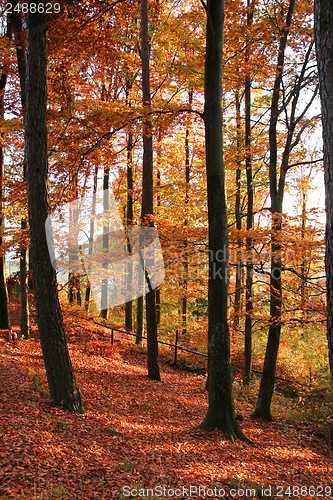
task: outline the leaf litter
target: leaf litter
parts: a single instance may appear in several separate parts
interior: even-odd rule
[[[205,378],[188,372],[177,370],[164,362],[160,363],[162,382],[153,381],[147,378],[145,354],[132,346],[124,339],[111,345],[109,332],[104,328],[72,315],[67,311],[64,316],[70,354],[86,413],[82,415],[70,413],[55,406],[48,400],[48,390],[40,346],[34,325],[32,338],[14,343],[0,337],[0,464],[0,499],[51,499],[55,498],[90,499],[111,499],[138,498],[144,494],[153,492],[156,498],[220,498],[224,490],[224,498],[331,498],[328,487],[333,491],[333,468],[331,448],[311,434],[304,432],[300,426],[288,425],[280,417],[269,423],[251,417],[251,408],[237,403],[237,410],[242,416],[241,428],[254,444],[239,442],[232,444],[221,431],[206,433],[191,430],[203,420],[207,409],[207,394],[204,390]]]

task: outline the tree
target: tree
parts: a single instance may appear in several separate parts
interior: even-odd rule
[[[315,29],[315,39],[320,91],[322,114],[323,155],[324,161],[324,175],[326,195],[325,197],[326,219],[326,255],[325,259],[326,275],[327,315],[327,334],[329,353],[329,357],[331,376],[333,382],[333,5],[331,1],[327,2],[323,0],[314,0]]]
[[[248,232],[246,240],[247,263],[246,272],[246,306],[245,329],[244,369],[244,385],[248,385],[251,377],[252,359],[252,325],[253,303],[253,293],[252,289],[253,281],[253,259],[252,255],[253,247],[253,242],[251,236],[251,231],[253,228],[253,206],[254,200],[253,177],[252,165],[251,144],[251,78],[249,64],[251,45],[247,35],[246,41],[245,58],[246,69],[245,84],[245,151],[246,159],[245,159],[247,183],[247,221],[246,228]],[[254,3],[247,0],[247,25],[250,29],[253,19]]]
[[[25,116],[25,93],[26,53],[26,45],[25,36],[22,27],[22,20],[17,10],[14,10],[18,3],[18,0],[11,0],[12,9],[11,10],[10,18],[12,25],[16,49],[16,54],[20,84],[21,103],[23,116]],[[27,289],[27,250],[28,246],[26,242],[26,233],[28,232],[26,215],[21,218],[22,241],[20,245],[20,282],[21,304],[20,327],[23,338],[29,338],[29,307]],[[23,181],[26,185],[26,178],[25,165],[24,163],[23,174]],[[25,203],[24,211],[27,208]]]
[[[31,260],[37,323],[50,394],[50,399],[56,403],[70,410],[83,412],[83,408],[79,389],[77,385],[67,346],[62,317],[58,296],[56,274],[51,262],[47,241],[46,228],[45,223],[49,213],[48,190],[47,133],[46,117],[47,95],[46,79],[47,57],[47,45],[46,32],[47,24],[44,1],[44,13],[28,13],[27,20],[27,58],[26,91],[25,144],[25,150],[27,174],[28,208],[31,244]]]
[[[0,329],[11,329],[9,312],[8,307],[8,296],[5,277],[5,262],[4,239],[3,235],[4,231],[4,153],[2,144],[4,135],[2,131],[0,138]],[[7,57],[3,69],[0,79],[0,121],[4,120],[4,96],[8,73],[8,66],[9,62]],[[6,37],[8,41],[11,39],[12,27],[10,19],[8,19],[7,24]]]
[[[313,71],[310,64],[313,42],[310,42],[302,62],[300,74],[295,73],[288,92],[287,87],[283,79],[288,35],[290,31],[295,5],[295,0],[290,0],[286,17],[281,30],[276,69],[276,75],[272,94],[269,130],[269,145],[270,157],[269,166],[271,209],[272,216],[271,229],[271,261],[270,284],[270,323],[262,377],[254,415],[267,420],[272,420],[270,409],[271,401],[274,390],[275,378],[282,323],[282,273],[283,269],[281,236],[282,236],[282,212],[285,189],[286,175],[291,166],[289,162],[290,155],[299,143],[302,133],[311,123],[311,119],[306,118],[306,114],[317,94],[317,86],[301,111],[299,111],[299,102],[302,89],[314,81]],[[282,113],[284,122],[287,130],[285,140],[281,139],[279,132],[279,118]],[[280,147],[282,149],[280,169],[278,165]]]
[[[142,205],[141,220],[143,225],[154,226],[153,213],[153,156],[152,133],[152,125],[151,118],[148,114],[144,121],[143,146],[143,158]],[[147,335],[147,354],[148,376],[154,380],[160,380],[158,361],[157,322],[156,315],[155,292],[150,286],[148,274],[146,274],[149,288],[149,292],[146,295],[146,313]],[[150,50],[148,12],[148,0],[141,0],[141,47],[142,69],[142,81],[143,107],[147,113],[151,112],[150,75],[150,69],[149,56]]]
[[[236,138],[237,156],[236,179],[235,210],[235,219],[237,231],[241,231],[242,227],[241,193],[241,177],[242,169],[241,152],[242,148],[241,133],[241,125],[240,104],[239,91],[238,87],[235,93],[236,115]],[[233,331],[238,330],[239,324],[239,319],[241,307],[242,277],[242,265],[241,261],[242,245],[242,240],[238,235],[237,244],[237,262],[235,282],[234,316],[233,319]]]
[[[230,350],[230,336],[228,320],[229,283],[228,272],[228,235],[223,149],[222,86],[223,36],[224,14],[224,0],[209,0],[205,6],[207,17],[205,73],[205,101],[203,118],[205,125],[208,210],[209,238],[209,276],[208,309],[208,385],[209,405],[207,415],[198,428],[209,431],[217,428],[225,432],[231,441],[238,439],[248,440],[240,429],[235,416],[233,395]]]
[[[127,135],[127,170],[126,174],[127,182],[126,217],[126,228],[132,225],[133,221],[133,148],[134,150],[133,141],[133,131],[129,128]],[[132,332],[133,328],[133,299],[129,300],[127,298],[125,306],[125,327],[127,332]],[[132,263],[128,263],[126,273],[126,285],[127,291],[130,295],[132,289],[133,269]],[[132,84],[130,78],[127,78],[126,87],[126,103],[130,106],[129,94]],[[128,229],[127,232],[127,237],[129,250],[130,252],[130,247],[128,237]]]

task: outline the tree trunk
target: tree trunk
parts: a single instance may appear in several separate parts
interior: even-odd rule
[[[46,78],[47,64],[47,49],[46,36],[47,24],[44,1],[44,13],[27,13],[27,62],[26,85],[25,152],[27,172],[28,208],[31,243],[31,253],[32,271],[37,323],[50,394],[50,399],[69,410],[83,412],[82,402],[69,355],[63,325],[62,315],[59,303],[56,276],[50,257],[48,248],[45,223],[49,213],[48,195],[47,132],[46,114],[47,100]]]
[[[96,203],[97,201],[97,185],[98,169],[98,165],[95,166],[94,177],[93,193],[92,200],[92,204],[90,224],[89,243],[88,255],[91,256],[93,252],[93,248],[95,228]],[[87,279],[88,281],[85,296],[85,308],[88,312],[89,308],[89,305],[91,293],[91,288],[89,278],[89,274],[91,270],[88,264],[87,275]]]
[[[152,125],[150,115],[147,115],[144,121],[143,146],[143,182],[142,205],[141,219],[143,225],[154,226],[153,215],[153,158],[152,135]],[[155,293],[149,285],[149,291],[146,295],[146,314],[147,336],[147,357],[148,377],[154,380],[160,380],[160,376],[158,360],[157,324],[156,315]],[[143,105],[146,112],[151,112],[150,75],[149,59],[150,57],[149,29],[148,14],[148,0],[141,0],[141,46]]]
[[[136,321],[136,343],[137,345],[141,344],[142,340],[143,332],[143,318],[144,304],[144,300],[143,296],[141,296],[137,298],[137,302]]]
[[[156,319],[157,325],[159,325],[161,320],[161,289],[160,285],[156,288],[155,292],[156,314]],[[157,162],[157,191],[158,191],[156,204],[158,208],[159,207],[161,206],[161,193],[160,195],[161,189],[160,191],[161,185],[161,172],[159,162]],[[160,142],[160,132],[158,141]]]
[[[187,337],[187,314],[188,284],[188,256],[187,254],[188,240],[187,234],[188,218],[189,190],[190,184],[190,159],[189,136],[189,128],[187,124],[185,135],[185,211],[184,228],[183,255],[182,263],[183,271],[182,298],[182,334],[186,346],[189,340]],[[193,91],[189,91],[189,107],[192,108],[193,96]]]
[[[22,218],[21,221],[22,239],[20,247],[20,288],[21,304],[20,327],[22,336],[26,339],[29,338],[29,332],[30,328],[29,319],[29,309],[27,283],[27,252],[26,235],[28,226],[27,223],[27,218]],[[16,53],[19,75],[21,100],[23,120],[25,116],[25,109],[26,93],[25,86],[26,64],[26,43],[24,34],[22,28],[22,20],[18,12],[13,9],[18,5],[18,0],[12,0],[11,3],[12,6],[11,19],[15,42],[16,48]],[[26,171],[25,162],[24,160],[23,181],[26,184]]]
[[[2,144],[4,134],[2,131],[0,138],[0,329],[11,329],[8,305],[8,297],[5,274],[5,260],[4,237],[4,156]],[[7,79],[7,74],[9,62],[8,60],[4,62],[4,68],[0,80],[0,121],[4,120],[4,96]],[[11,39],[12,31],[11,21],[8,17],[7,23],[6,38]]]
[[[131,226],[133,222],[133,135],[131,130],[128,134],[127,149],[127,202],[126,225]],[[133,328],[133,321],[132,317],[133,313],[133,300],[126,300],[125,307],[125,325],[126,331],[132,332]],[[127,292],[131,295],[132,288],[133,270],[133,264],[128,262],[127,267],[127,273],[126,277],[127,287]],[[129,246],[129,251],[131,252],[131,248]]]
[[[333,382],[333,6],[331,1],[314,0],[315,26],[315,38],[320,90],[322,114],[323,154],[324,160],[324,175],[326,195],[325,199],[326,215],[326,255],[325,259],[326,273],[327,301],[327,334],[330,366],[332,382]]]
[[[185,170],[186,168],[185,177],[185,206],[184,233],[183,248],[182,271],[183,275],[182,292],[182,333],[184,342],[187,346],[187,318],[188,280],[188,260],[187,251],[188,241],[187,234],[188,216],[189,188],[190,176],[189,153],[189,143],[188,141],[189,131],[187,127],[185,138]]]
[[[293,115],[290,119],[291,125],[288,129],[288,135],[281,164],[279,182],[277,178],[277,165],[278,151],[277,136],[280,90],[282,80],[287,39],[295,5],[295,0],[290,0],[289,6],[284,27],[281,34],[275,80],[272,98],[269,134],[270,152],[270,164],[269,168],[270,180],[270,188],[272,219],[271,254],[270,297],[270,322],[263,371],[254,415],[270,421],[272,418],[270,410],[271,402],[274,390],[276,369],[280,338],[281,328],[282,300],[282,276],[281,247],[279,239],[282,228],[282,205],[284,193],[285,177],[287,171],[293,133],[296,122]]]
[[[107,253],[109,249],[109,224],[108,220],[109,214],[109,191],[108,193],[109,185],[109,166],[106,165],[104,168],[103,187],[103,212],[104,216],[103,229],[103,252]],[[102,279],[101,300],[101,311],[100,316],[105,319],[107,319],[108,311],[108,281],[107,277]],[[102,267],[106,270],[108,269],[108,263],[103,261]]]
[[[306,281],[307,275],[307,262],[305,242],[306,231],[307,209],[307,188],[304,186],[302,186],[302,228],[301,235],[303,246],[303,253],[301,267],[301,302],[302,320],[303,334],[304,332],[304,322],[307,318],[307,313],[306,308],[307,310],[307,285]]]
[[[27,250],[23,244],[20,251],[20,281],[21,301],[20,328],[22,337],[25,339],[29,339],[30,332],[29,309],[27,283]],[[21,228],[23,231],[27,229],[27,220],[22,218],[21,223]]]
[[[8,304],[8,297],[5,274],[5,261],[4,240],[3,236],[4,228],[3,200],[3,176],[4,172],[3,155],[3,149],[0,145],[0,329],[11,329],[9,313]],[[1,100],[2,101],[3,99],[1,95],[0,100],[0,105],[3,109]],[[4,114],[0,113],[0,117],[2,118]]]
[[[245,328],[244,370],[244,375],[243,382],[245,386],[250,383],[252,363],[252,325],[253,303],[253,294],[252,290],[253,280],[253,244],[250,232],[253,227],[253,205],[254,201],[253,188],[252,160],[251,147],[251,79],[249,67],[251,45],[251,41],[247,39],[246,42],[245,59],[246,65],[245,94],[245,142],[247,189],[247,198],[248,202],[247,209],[247,224],[246,228],[248,233],[246,240],[246,252],[247,256],[246,263],[246,305]],[[253,6],[247,0],[247,5],[248,9],[247,14],[247,25],[250,29],[253,19]]]
[[[206,9],[207,13],[205,73],[205,100],[204,113],[206,148],[206,160],[209,236],[209,279],[208,302],[208,385],[209,405],[207,415],[198,428],[206,431],[220,429],[233,441],[239,438],[243,440],[248,440],[240,429],[235,417],[230,354],[230,337],[228,319],[229,283],[228,272],[228,238],[227,215],[225,192],[225,173],[224,168],[222,131],[223,127],[222,110],[222,72],[223,50],[224,0],[208,0]]]
[[[237,89],[235,97],[236,99],[236,128],[237,158],[236,181],[235,211],[236,229],[240,232],[242,228],[241,193],[241,173],[242,167],[241,152],[242,148],[241,137],[241,120],[240,109],[239,90]],[[241,260],[242,250],[242,238],[237,238],[237,261],[235,285],[234,313],[233,318],[233,332],[239,329],[239,319],[241,304],[242,278],[242,264]]]

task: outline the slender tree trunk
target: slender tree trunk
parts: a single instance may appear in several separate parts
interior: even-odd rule
[[[99,168],[97,164],[95,167],[94,176],[92,203],[91,216],[90,223],[89,244],[88,255],[91,256],[93,252],[93,248],[95,228],[96,203],[97,201],[97,188],[98,170]],[[89,264],[88,266],[87,273],[87,279],[88,281],[85,296],[85,308],[88,312],[89,308],[89,304],[91,295],[91,288],[89,278],[89,274],[91,269]]]
[[[154,226],[153,215],[153,158],[152,135],[152,128],[151,117],[147,116],[144,121],[143,146],[143,183],[142,206],[141,218],[144,225]],[[154,380],[160,380],[160,376],[158,360],[157,324],[156,315],[155,292],[149,285],[149,291],[146,295],[146,313],[147,335],[147,357],[148,377]],[[147,112],[151,112],[150,77],[150,66],[149,62],[150,54],[149,31],[148,10],[148,0],[141,0],[141,44],[142,74],[143,106]]]
[[[8,302],[8,297],[5,273],[5,260],[4,237],[4,155],[2,146],[4,134],[1,132],[0,139],[0,329],[11,329]],[[4,68],[0,80],[0,120],[4,120],[4,96],[7,79],[8,68],[9,60],[4,61]],[[12,35],[12,27],[10,18],[8,18],[7,23],[6,37],[10,40]]]
[[[126,222],[127,226],[131,226],[133,222],[133,135],[130,130],[128,134],[127,149],[127,207]],[[125,326],[126,330],[131,332],[133,329],[133,300],[126,300],[125,307]],[[132,288],[133,270],[133,264],[128,262],[127,267],[127,274],[126,278],[127,284],[127,291],[130,295]],[[129,248],[130,252],[132,250]]]
[[[50,394],[50,399],[67,409],[75,411],[83,412],[82,402],[69,355],[63,325],[62,315],[59,303],[56,276],[50,257],[48,248],[45,224],[49,213],[48,192],[47,133],[46,113],[47,103],[46,73],[47,69],[47,33],[46,4],[44,0],[44,13],[27,13],[27,58],[26,91],[25,150],[27,173],[28,207],[31,242],[31,259],[37,323]]]
[[[254,201],[253,188],[252,160],[251,147],[251,79],[249,67],[251,46],[251,41],[247,39],[245,55],[246,69],[245,92],[245,141],[246,161],[247,193],[248,204],[247,209],[247,229],[248,235],[246,239],[246,252],[247,256],[246,277],[246,305],[245,328],[244,372],[244,386],[250,383],[252,363],[252,325],[253,303],[253,294],[252,290],[253,280],[253,241],[250,232],[253,228],[253,205]],[[248,0],[247,5],[248,9],[247,14],[247,27],[251,28],[253,17],[253,2],[251,4]]]
[[[5,261],[4,240],[3,236],[4,230],[4,223],[3,200],[3,182],[4,172],[3,153],[3,149],[0,145],[0,329],[11,329],[9,313],[8,304],[8,297],[5,274]],[[2,95],[0,98],[0,108],[1,106]],[[1,119],[3,116],[0,112]]]
[[[304,322],[307,317],[306,307],[307,299],[307,284],[306,286],[307,268],[306,251],[305,242],[306,230],[307,208],[307,195],[306,188],[302,186],[302,229],[301,234],[303,246],[303,253],[301,267],[301,308],[302,314],[303,328],[304,330]]]
[[[208,0],[206,8],[207,14],[205,75],[205,100],[204,113],[206,148],[206,160],[209,236],[209,279],[208,302],[208,391],[209,406],[207,414],[203,422],[199,425],[198,429],[209,430],[220,429],[233,441],[238,438],[247,440],[239,427],[235,417],[230,354],[230,336],[228,320],[229,283],[228,272],[228,237],[227,214],[225,191],[225,173],[224,169],[222,132],[223,128],[222,109],[222,72],[223,50],[224,0]]]
[[[333,383],[333,6],[331,1],[314,0],[315,26],[315,38],[320,90],[322,114],[323,154],[324,160],[324,177],[326,194],[325,198],[326,216],[326,254],[325,261],[326,271],[327,305],[327,335],[329,354],[329,359],[332,381]]]
[[[136,344],[138,345],[142,342],[143,332],[143,320],[144,304],[144,300],[143,296],[141,296],[137,298],[137,302],[136,321]]]
[[[185,212],[184,227],[183,256],[182,262],[183,270],[182,299],[182,333],[185,343],[188,341],[187,336],[187,319],[188,279],[188,257],[187,253],[188,249],[188,239],[187,235],[188,217],[189,192],[190,182],[190,159],[189,136],[189,128],[187,124],[185,135]],[[193,91],[189,91],[189,106],[191,107],[193,99]]]
[[[103,252],[107,253],[109,249],[109,225],[108,221],[109,213],[109,195],[108,191],[109,187],[109,166],[105,166],[104,170],[103,185],[103,211],[104,215],[103,230]],[[107,319],[108,311],[108,279],[104,277],[102,281],[101,298],[101,311],[100,316],[105,319]],[[103,262],[102,266],[106,271],[108,268],[107,262]]]
[[[161,320],[161,290],[160,285],[156,288],[155,292],[156,312],[156,319],[157,325],[159,325]],[[157,199],[157,207],[161,207],[161,198],[160,194],[161,182],[161,173],[159,163],[157,166],[157,188],[158,192]]]
[[[241,152],[242,147],[241,136],[241,120],[240,109],[239,90],[237,89],[235,97],[236,97],[236,109],[237,149],[237,158],[236,181],[235,213],[236,227],[237,231],[241,231],[242,227],[241,198],[241,173],[242,169]],[[234,316],[233,314],[233,331],[238,330],[239,324],[239,319],[241,303],[242,279],[242,263],[241,259],[242,251],[242,238],[237,238],[237,263],[235,285]]]
[[[279,48],[276,77],[274,85],[271,107],[271,113],[269,133],[270,151],[270,188],[272,219],[271,254],[270,299],[270,322],[264,364],[262,377],[254,415],[267,420],[272,420],[270,409],[275,383],[275,377],[281,330],[282,298],[282,278],[281,245],[279,239],[282,228],[282,206],[286,173],[289,159],[291,143],[295,121],[289,127],[287,140],[280,169],[279,183],[277,179],[277,159],[278,155],[277,134],[277,127],[279,112],[279,99],[283,73],[285,52],[288,34],[292,19],[295,4],[295,0],[290,0],[289,6],[284,27],[282,31]]]
[[[27,218],[25,217],[21,219],[22,240],[20,246],[20,288],[21,304],[20,327],[22,336],[26,339],[29,338],[29,332],[30,328],[29,319],[29,309],[27,283],[27,250],[26,235],[28,227]],[[18,3],[18,0],[12,0],[11,3],[12,7],[11,18],[16,48],[16,53],[20,84],[20,89],[22,110],[23,118],[25,118],[25,107],[26,93],[25,86],[26,64],[26,43],[24,33],[22,29],[22,20],[18,12],[14,10]],[[25,162],[24,160],[23,181],[26,184],[26,171]]]
[[[21,334],[23,338],[28,339],[30,334],[29,307],[28,299],[27,278],[27,250],[23,244],[20,251],[20,279],[21,301],[21,307],[20,324]],[[27,220],[22,218],[21,223],[21,228],[24,232],[27,228]]]
[[[73,205],[70,207],[69,228],[70,240],[69,266],[73,265],[74,272],[70,270],[69,274],[68,285],[68,297],[69,303],[73,303],[76,298],[77,305],[81,306],[81,291],[80,276],[77,271],[78,265],[79,254],[78,235],[76,228],[78,227],[79,211],[77,206]],[[72,183],[74,199],[78,200],[78,184],[77,175],[72,179]]]

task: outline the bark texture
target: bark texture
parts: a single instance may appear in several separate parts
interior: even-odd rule
[[[68,352],[61,311],[58,298],[56,275],[50,259],[46,236],[45,222],[49,213],[47,178],[48,174],[47,153],[47,135],[46,114],[47,94],[46,81],[47,59],[46,28],[46,14],[37,14],[28,14],[27,21],[27,62],[26,87],[25,152],[26,156],[29,222],[31,239],[31,259],[37,323],[51,399],[55,403],[73,411],[83,412],[81,398]]]
[[[333,383],[333,5],[332,1],[314,0],[315,26],[315,38],[318,70],[319,78],[322,115],[323,151],[324,165],[324,176],[326,196],[325,198],[326,214],[326,255],[325,259],[326,273],[327,299],[327,334],[329,353],[329,358],[332,381]]]

